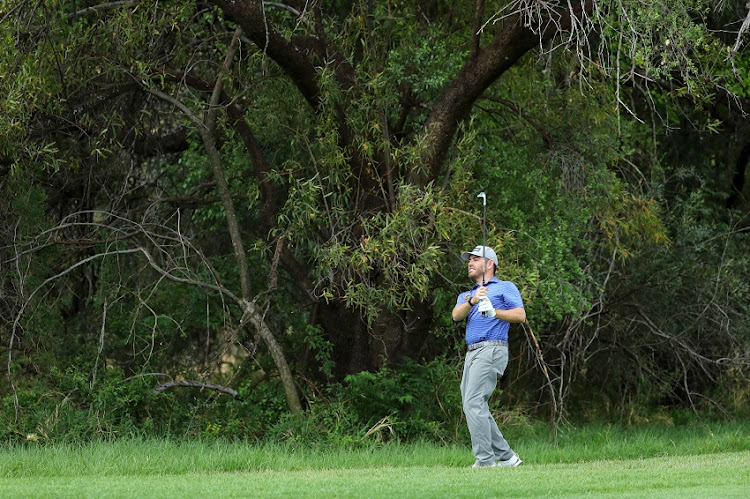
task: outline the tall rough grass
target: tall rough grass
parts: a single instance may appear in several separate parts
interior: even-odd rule
[[[216,440],[125,439],[111,442],[90,442],[78,445],[69,443],[45,445],[36,442],[0,448],[0,478],[53,476],[66,477],[89,476],[172,475],[196,473],[232,473],[237,472],[428,467],[442,466],[461,467],[470,465],[473,461],[469,445],[425,443],[405,444],[390,442],[383,444],[374,443],[352,447],[307,445],[298,442],[269,444]],[[527,464],[579,463],[601,460],[623,460],[670,456],[689,456],[723,452],[738,452],[750,450],[750,423],[719,423],[680,427],[623,428],[609,425],[565,428],[558,433],[559,445],[554,447],[549,441],[548,428],[541,426],[508,429],[506,435]]]

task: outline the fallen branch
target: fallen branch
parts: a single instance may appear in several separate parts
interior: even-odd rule
[[[233,389],[219,385],[209,383],[205,383],[197,381],[189,381],[171,381],[158,386],[153,390],[157,393],[161,393],[170,388],[179,387],[185,387],[215,390],[221,392],[226,393],[235,398],[239,396],[238,392]]]

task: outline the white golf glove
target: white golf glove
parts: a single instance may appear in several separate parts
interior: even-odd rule
[[[494,307],[488,297],[483,297],[480,300],[478,310],[483,314],[481,315],[493,318],[497,315]]]

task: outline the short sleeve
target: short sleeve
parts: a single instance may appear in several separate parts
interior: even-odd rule
[[[510,282],[506,282],[506,286],[503,292],[503,299],[504,309],[523,308],[524,306],[522,298],[520,293],[517,287],[514,283]]]

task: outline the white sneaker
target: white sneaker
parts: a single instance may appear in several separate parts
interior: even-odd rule
[[[507,460],[498,460],[496,466],[499,467],[516,467],[523,463],[518,455],[514,454],[512,457]]]

